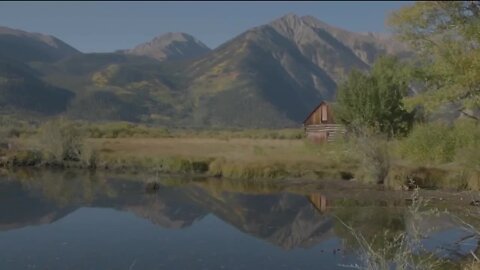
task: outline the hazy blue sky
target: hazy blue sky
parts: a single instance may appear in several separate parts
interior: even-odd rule
[[[213,48],[252,27],[267,23],[287,13],[292,12],[298,15],[312,15],[325,22],[348,30],[362,32],[387,32],[384,22],[388,12],[410,3],[401,1],[393,2],[296,2],[151,2],[0,2],[0,25],[35,32],[51,34],[61,39],[80,50],[86,52],[103,52],[132,47],[137,44],[147,41],[158,35],[168,32],[184,32],[189,33]]]

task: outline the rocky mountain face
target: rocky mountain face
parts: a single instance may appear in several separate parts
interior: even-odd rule
[[[115,120],[138,121],[169,126],[215,127],[297,127],[308,113],[322,100],[335,100],[337,86],[352,69],[368,70],[377,57],[384,54],[392,54],[404,57],[409,55],[409,50],[386,35],[354,33],[331,26],[312,17],[288,14],[267,24],[253,28],[212,50],[193,37],[183,33],[169,33],[128,50],[112,53],[98,53],[82,54],[54,37],[0,28],[0,51],[7,55],[7,61],[23,64],[30,70],[29,74],[47,86],[62,89],[60,104],[54,112],[88,120]],[[3,102],[7,105],[13,100],[22,100],[29,95],[21,95]],[[9,76],[0,73],[0,77],[10,80]],[[29,110],[28,104],[21,109]],[[16,42],[22,45],[11,46]]]
[[[339,29],[326,24],[312,17],[300,17],[293,14],[289,14],[270,23],[247,31],[191,64],[187,72],[192,79],[189,89],[192,99],[192,113],[198,123],[217,126],[229,125],[240,126],[275,126],[298,125],[309,111],[321,100],[334,100],[338,83],[353,69],[368,70],[376,58],[386,53],[404,56],[409,54],[407,48],[398,44],[390,38],[371,34],[358,34]]]
[[[195,58],[207,53],[211,50],[206,45],[189,34],[176,32],[172,32],[156,37],[150,41],[136,46],[132,49],[122,51],[128,54],[151,57],[161,61],[166,60],[183,60]]]

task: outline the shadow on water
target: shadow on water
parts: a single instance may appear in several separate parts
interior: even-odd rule
[[[341,269],[343,265],[359,263],[358,257],[359,243],[338,219],[353,227],[371,243],[373,248],[381,248],[389,238],[377,237],[384,232],[409,232],[412,222],[416,222],[415,227],[424,229],[425,245],[427,249],[453,261],[461,261],[477,250],[478,240],[447,213],[439,214],[420,220],[412,220],[405,214],[406,196],[394,196],[386,192],[356,189],[328,189],[318,186],[302,189],[294,185],[290,190],[284,183],[249,181],[243,182],[213,179],[198,179],[194,181],[177,178],[159,178],[156,182],[137,176],[118,176],[62,171],[22,171],[0,178],[0,269],[226,269]]]

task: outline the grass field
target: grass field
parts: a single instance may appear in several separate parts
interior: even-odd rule
[[[341,172],[355,170],[357,164],[345,147],[334,144],[316,145],[304,139],[261,139],[239,138],[226,139],[214,138],[190,138],[89,138],[85,140],[85,145],[97,152],[97,168],[120,169],[132,169],[136,170],[187,173],[205,173],[209,175],[236,178],[280,178],[284,177],[333,178],[342,178]],[[22,138],[13,140],[17,155],[23,151],[29,151],[41,150],[41,144],[34,138]]]
[[[204,138],[121,138],[117,139],[90,139],[87,141],[105,155],[126,156],[159,157],[166,157],[175,156],[199,158],[224,158],[229,160],[259,162],[269,160],[288,162],[295,161],[320,162],[322,154],[317,149],[307,144],[302,140],[282,140],[260,139],[246,139],[242,138],[225,140]]]
[[[355,165],[353,161],[345,160],[347,153],[333,149],[332,145],[320,147],[303,140],[254,139],[238,138],[234,139],[184,138],[122,138],[118,139],[89,139],[88,143],[99,151],[100,160],[105,160],[115,164],[135,160],[152,164],[168,161],[172,171],[182,170],[177,163],[184,161],[203,161],[208,163],[210,174],[219,175],[230,177],[251,178],[259,177],[274,178],[281,176],[295,176],[302,177],[308,175],[317,175],[335,171],[352,169]]]
[[[95,132],[85,132],[82,128],[78,146],[72,141],[74,133],[59,134],[55,129],[45,133],[38,130],[25,136],[5,136],[2,144],[0,140],[0,167],[53,167],[109,170],[154,173],[168,173],[195,174],[235,179],[355,179],[369,183],[383,183],[388,187],[397,189],[409,187],[412,179],[417,185],[428,188],[442,188],[480,190],[480,172],[477,168],[477,156],[466,153],[476,153],[477,137],[459,135],[470,134],[457,127],[457,135],[448,136],[449,140],[432,143],[433,138],[421,129],[414,131],[412,136],[405,139],[388,141],[372,138],[362,141],[352,140],[323,144],[314,144],[298,135],[302,129],[292,130],[205,131],[171,131],[165,132],[160,129],[144,129],[120,125],[103,127]],[[51,156],[64,148],[63,143],[69,143],[72,148],[81,151],[73,159]],[[428,156],[429,152],[434,152],[436,157],[443,157],[437,163]],[[457,156],[468,157],[469,164],[462,164]],[[59,131],[72,131],[72,126],[68,125]],[[41,142],[46,133],[49,137],[46,144]],[[5,141],[12,145],[8,151],[5,147]],[[462,149],[456,155],[452,151],[457,148]],[[417,148],[425,149],[419,154],[415,152]],[[383,178],[382,182],[376,180]]]

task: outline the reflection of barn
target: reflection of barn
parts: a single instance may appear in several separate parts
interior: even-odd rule
[[[343,135],[345,132],[345,128],[341,125],[335,123],[331,107],[330,105],[323,101],[308,115],[308,117],[304,120],[303,124],[306,135],[307,138],[317,142],[329,141],[333,141],[339,135]]]
[[[325,213],[327,209],[327,200],[326,196],[323,195],[318,193],[314,193],[316,194],[311,194],[308,196],[307,197],[310,203],[321,213]]]

